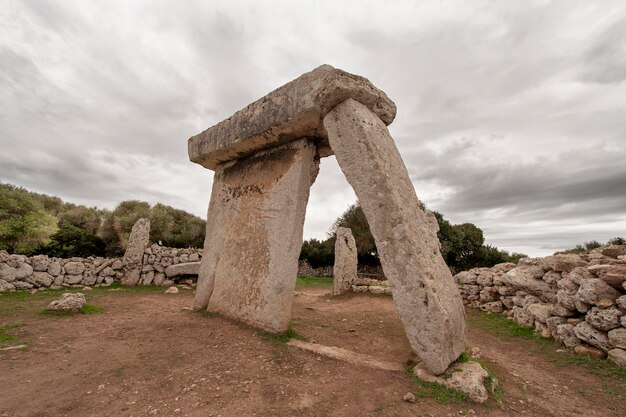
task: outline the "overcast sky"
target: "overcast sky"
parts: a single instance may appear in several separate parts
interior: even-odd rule
[[[205,216],[213,173],[188,161],[186,139],[218,122],[277,87],[324,63],[370,78],[398,104],[398,116],[390,128],[408,168],[420,199],[455,223],[472,222],[484,230],[487,244],[540,256],[592,239],[603,241],[626,233],[626,3],[622,1],[404,1],[338,1],[281,2],[207,1],[1,1],[0,5],[0,180],[77,203],[108,208],[127,198],[161,202]],[[311,192],[304,237],[323,238],[336,217],[357,199],[332,157],[323,160],[320,174]]]

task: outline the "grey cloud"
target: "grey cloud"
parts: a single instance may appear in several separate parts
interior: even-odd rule
[[[368,77],[398,103],[399,113],[391,129],[421,198],[455,222],[475,222],[484,229],[488,242],[540,255],[587,240],[626,234],[625,167],[626,120],[624,71],[626,12],[619,1],[510,3],[476,2],[425,3],[397,2],[392,6],[373,1],[356,10],[331,3],[266,5],[252,2],[186,2],[183,7],[170,2],[63,2],[27,0],[3,3],[0,21],[7,34],[0,39],[0,179],[74,201],[111,207],[126,197],[165,202],[204,216],[213,174],[187,161],[186,138],[203,130],[271,90],[324,62]],[[305,237],[323,237],[333,221],[356,198],[332,157],[324,161],[308,206]]]

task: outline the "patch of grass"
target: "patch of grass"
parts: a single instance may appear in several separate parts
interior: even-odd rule
[[[15,336],[10,334],[8,331],[10,330],[19,328],[24,326],[23,324],[19,323],[15,324],[14,324],[6,326],[0,328],[0,344],[11,342],[15,340]]]
[[[599,376],[613,378],[626,388],[626,368],[620,366],[609,360],[594,358],[583,355],[578,355],[568,350],[558,342],[551,338],[543,338],[530,327],[519,325],[502,314],[492,313],[486,313],[476,309],[468,309],[467,322],[474,327],[501,337],[520,338],[529,340],[535,343],[537,349],[543,353],[549,361],[560,367],[573,366],[579,366],[591,373]]]
[[[274,333],[266,331],[262,331],[257,334],[264,339],[270,341],[275,344],[283,344],[287,343],[291,339],[295,339],[304,341],[308,341],[306,337],[300,334],[293,328],[291,323],[288,328],[285,332],[279,333]]]
[[[101,307],[90,304],[84,304],[82,308],[76,312],[70,311],[61,311],[46,309],[42,310],[39,314],[50,316],[61,316],[59,317],[68,316],[72,316],[78,314],[97,314],[105,310]]]
[[[333,277],[322,277],[302,276],[298,276],[296,283],[296,288],[329,288],[333,286]]]
[[[512,320],[508,319],[505,315],[494,313],[486,313],[479,311],[471,311],[467,318],[468,323],[479,329],[487,331],[497,336],[506,337],[520,337],[526,339],[536,339],[540,337],[534,332],[534,328],[521,325]]]
[[[207,318],[213,317],[217,317],[218,315],[217,313],[211,312],[205,309],[195,309],[193,310],[201,316]]]
[[[427,398],[432,398],[441,404],[445,404],[462,403],[468,400],[468,395],[458,390],[457,390],[446,387],[434,382],[429,382],[422,380],[412,373],[412,369],[408,367],[407,372],[409,378],[419,387],[418,391],[413,393],[416,397]]]
[[[468,362],[471,358],[471,357],[467,352],[463,352],[457,359],[456,362],[461,363]]]

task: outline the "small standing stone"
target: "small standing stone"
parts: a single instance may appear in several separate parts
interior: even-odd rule
[[[333,295],[339,295],[348,292],[357,277],[357,263],[358,265],[356,243],[351,231],[349,228],[339,227],[336,232],[335,253],[335,261],[333,271],[334,280],[333,289]]]
[[[133,226],[128,243],[127,249],[123,258],[124,272],[124,276],[121,281],[122,285],[133,286],[138,284],[140,277],[142,267],[142,263],[144,251],[149,242],[150,228],[150,220],[141,217]]]

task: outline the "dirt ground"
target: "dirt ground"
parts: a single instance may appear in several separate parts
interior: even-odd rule
[[[87,294],[89,303],[103,307],[104,311],[97,314],[54,317],[37,314],[50,301],[50,297],[41,296],[23,300],[0,296],[0,328],[18,324],[23,326],[5,331],[16,337],[12,344],[26,344],[28,348],[0,353],[0,416],[223,416],[464,416],[626,416],[625,381],[594,375],[581,365],[558,366],[530,340],[497,337],[490,333],[470,326],[468,346],[480,348],[483,359],[496,374],[505,391],[501,404],[492,399],[484,405],[476,405],[469,402],[442,404],[433,398],[418,398],[416,403],[404,402],[401,397],[408,392],[419,393],[420,388],[405,373],[370,369],[318,356],[267,338],[256,330],[220,317],[203,315],[189,310],[193,301],[192,291],[184,290],[177,294],[163,294],[163,290],[126,292],[98,289]],[[391,297],[358,294],[332,298],[326,288],[301,288],[294,301],[293,328],[316,343],[341,347],[388,361],[404,362],[410,357],[410,350]]]

